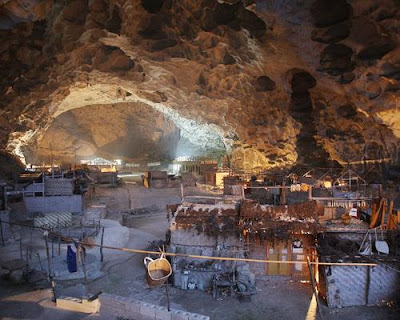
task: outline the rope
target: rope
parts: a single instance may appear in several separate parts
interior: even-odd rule
[[[255,263],[259,263],[290,264],[307,264],[307,261],[287,261],[273,260],[255,259],[243,258],[221,257],[195,255],[179,253],[165,252],[165,256],[170,256],[190,258],[209,260],[227,261],[231,261]],[[77,244],[108,249],[121,251],[133,253],[150,254],[158,255],[161,253],[158,251],[153,251],[120,247],[116,247],[76,241]],[[314,265],[335,266],[376,266],[380,263],[363,263],[329,262],[309,262]],[[42,230],[47,231],[57,237],[61,237],[63,239],[69,239],[58,234],[51,232],[52,230],[41,227],[30,226],[22,224],[11,222],[1,221],[0,219],[0,223],[7,223],[11,225],[18,225]]]

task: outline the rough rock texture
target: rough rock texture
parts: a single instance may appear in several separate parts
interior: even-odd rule
[[[31,144],[24,148],[25,159],[30,163],[41,162],[52,163],[52,160],[61,160],[73,162],[81,158],[92,158],[96,156],[101,156],[108,159],[125,158],[140,161],[168,160],[175,158],[178,146],[181,146],[179,131],[173,122],[157,111],[145,104],[139,103],[125,103],[112,105],[95,105],[65,112],[55,119],[36,144]]]
[[[395,164],[399,159],[400,118],[399,103],[400,71],[399,22],[400,12],[398,0],[308,0],[299,2],[294,0],[218,1],[214,0],[188,1],[95,0],[91,1],[28,1],[10,0],[0,4],[0,90],[2,94],[0,105],[0,147],[23,158],[24,146],[37,144],[55,119],[76,108],[96,108],[100,105],[143,103],[168,119],[159,126],[176,126],[175,132],[207,154],[212,151],[229,152],[232,166],[238,169],[253,170],[292,166],[296,163],[326,165],[331,161],[343,163],[368,159],[388,159]],[[90,139],[104,138],[104,132],[91,127],[99,124],[86,123],[85,132],[92,132]],[[115,134],[111,131],[105,141],[112,141]],[[77,145],[83,145],[89,138],[82,139]],[[39,150],[37,146],[31,146],[29,150]]]

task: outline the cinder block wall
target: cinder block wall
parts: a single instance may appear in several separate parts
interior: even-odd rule
[[[400,274],[393,270],[382,265],[375,266],[377,267],[359,266],[330,266],[324,268],[324,273],[326,289],[327,303],[330,308],[337,308],[350,306],[371,305],[379,305],[387,301],[395,300],[399,298],[400,294]]]
[[[137,300],[130,298],[107,294],[102,293],[99,297],[101,305],[100,313],[103,315],[108,315],[110,319],[117,317],[122,317],[130,319],[143,320],[209,320],[209,317],[200,314],[192,313],[176,309],[171,309],[170,311],[165,307],[160,306]]]

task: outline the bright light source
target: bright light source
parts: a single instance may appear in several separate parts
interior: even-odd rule
[[[177,161],[190,161],[191,159],[191,157],[189,156],[179,156],[174,160]]]
[[[172,172],[173,174],[177,174],[179,173],[181,168],[181,164],[173,164],[172,167]]]
[[[328,180],[325,180],[323,183],[324,187],[327,188],[332,188],[332,181]]]

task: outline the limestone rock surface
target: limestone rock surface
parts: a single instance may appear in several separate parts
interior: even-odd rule
[[[341,164],[368,159],[388,159],[392,163],[399,162],[400,117],[399,86],[400,76],[400,9],[397,0],[330,0],[280,1],[276,0],[230,1],[202,0],[163,1],[117,0],[25,1],[11,0],[0,3],[0,148],[30,162],[42,157],[48,158],[65,142],[65,158],[59,148],[57,157],[66,159],[96,153],[111,157],[119,156],[131,161],[142,159],[172,158],[177,155],[180,142],[188,153],[221,155],[227,152],[235,169],[253,171],[302,165],[327,165],[333,161]],[[140,140],[154,147],[152,152],[143,149]]]

